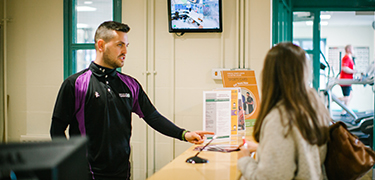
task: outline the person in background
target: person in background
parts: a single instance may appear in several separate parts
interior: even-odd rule
[[[353,48],[351,45],[347,45],[346,47],[345,45],[345,56],[342,58],[341,65],[340,79],[353,79],[353,74],[354,74],[358,71],[354,70],[354,63],[352,55],[353,53]],[[351,98],[352,100],[352,89],[351,85],[340,85],[342,90],[343,96],[343,97],[339,99],[342,100],[346,106],[348,106],[349,109],[349,105]],[[348,114],[343,110],[341,114],[342,116],[346,116]]]
[[[252,97],[251,97],[249,92],[245,93],[247,94],[247,99],[246,103],[248,107],[248,113],[246,114],[251,114],[253,112],[254,108],[254,102]]]
[[[244,119],[245,119],[244,115],[244,111],[241,104],[240,106],[239,104],[238,109],[239,109],[238,112],[238,130],[244,130],[245,128],[245,124]]]
[[[265,58],[262,74],[262,98],[260,106],[260,111],[254,126],[253,135],[256,142],[252,141],[248,141],[246,146],[242,147],[238,154],[238,168],[242,174],[241,179],[251,180],[260,179],[302,179],[306,180],[313,179],[323,179],[326,177],[323,165],[325,159],[329,134],[328,130],[330,119],[328,111],[323,103],[320,99],[315,89],[310,88],[308,84],[308,75],[309,75],[305,52],[303,49],[291,43],[286,42],[284,43],[279,43],[268,52]],[[256,160],[249,156],[252,152],[256,152]]]
[[[243,104],[244,114],[246,114],[247,106],[246,100],[244,95],[242,93],[241,95]]]
[[[130,140],[132,129],[132,112],[136,113],[139,117],[144,119],[148,125],[163,134],[183,141],[187,141],[191,143],[199,144],[204,142],[205,134],[215,134],[211,132],[201,131],[191,132],[178,127],[159,113],[153,105],[137,80],[116,70],[124,65],[125,58],[127,54],[128,43],[128,33],[130,29],[128,25],[112,21],[102,22],[96,31],[95,36],[96,59],[92,62],[88,68],[68,77],[62,84],[55,104],[50,131],[52,139],[59,137],[65,137],[65,131],[69,125],[69,136],[88,136],[87,152],[89,179],[102,180],[117,180],[130,179],[130,165],[129,161],[130,151]]]

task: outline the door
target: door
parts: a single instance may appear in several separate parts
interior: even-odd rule
[[[291,1],[289,0],[273,0],[273,13],[272,18],[273,16],[272,33],[272,43],[275,44],[280,43],[278,42],[291,41],[292,39],[292,16]]]

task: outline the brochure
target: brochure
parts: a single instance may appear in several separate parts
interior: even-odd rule
[[[204,150],[202,151],[208,151],[225,152],[225,153],[239,151],[241,146],[237,145],[227,144],[217,144],[215,145],[210,145],[206,146]],[[198,146],[193,149],[196,151],[200,151],[205,146]]]
[[[221,91],[226,90],[230,90],[232,95],[231,96],[231,103],[232,105],[230,110],[231,112],[231,134],[234,135],[235,135],[239,132],[237,131],[242,131],[246,130],[245,125],[245,116],[243,108],[243,102],[241,92],[241,88],[237,87],[238,88],[233,87],[231,88],[218,88],[214,90],[218,90]]]
[[[253,70],[236,70],[232,71],[222,71],[223,85],[223,87],[240,87],[241,89],[241,93],[243,105],[243,108],[245,116],[245,123],[246,127],[253,127],[257,116],[258,116],[259,108],[259,101],[260,101],[258,88],[256,80],[255,73]]]
[[[203,129],[206,131],[210,131],[214,132],[217,138],[215,141],[230,141],[231,133],[231,110],[230,112],[231,106],[231,89],[226,91],[204,91],[203,94]],[[211,140],[213,136],[207,136],[207,140]]]

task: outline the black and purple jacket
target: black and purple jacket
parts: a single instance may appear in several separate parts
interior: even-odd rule
[[[61,86],[56,102],[52,118],[50,133],[52,138],[65,136],[65,131],[69,124],[69,136],[88,136],[88,144],[87,144],[89,168],[93,178],[98,177],[112,177],[125,178],[129,176],[129,170],[130,140],[132,128],[131,124],[133,112],[143,119],[153,128],[161,133],[181,140],[181,137],[184,130],[178,127],[158,113],[139,83],[133,78],[115,70],[102,67],[92,62],[88,68],[67,78]]]

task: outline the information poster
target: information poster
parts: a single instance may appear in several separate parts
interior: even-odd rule
[[[204,99],[203,106],[203,129],[206,131],[210,131],[214,132],[217,137],[216,141],[221,140],[226,141],[230,141],[231,131],[231,93],[233,93],[230,90],[226,91],[203,91],[203,101]],[[213,135],[207,135],[207,140],[212,139]]]
[[[233,135],[237,135],[238,131],[242,131],[246,130],[245,123],[245,116],[243,108],[243,102],[242,98],[241,89],[240,87],[236,88],[232,87],[233,88],[218,88],[214,90],[230,90],[232,95],[231,96],[231,110],[230,108],[231,114],[231,134]]]
[[[241,93],[243,105],[243,109],[245,116],[245,123],[246,127],[253,127],[257,116],[258,116],[259,110],[260,101],[258,88],[256,80],[255,73],[253,70],[235,70],[233,71],[222,71],[223,85],[223,87],[240,87],[241,89]]]

